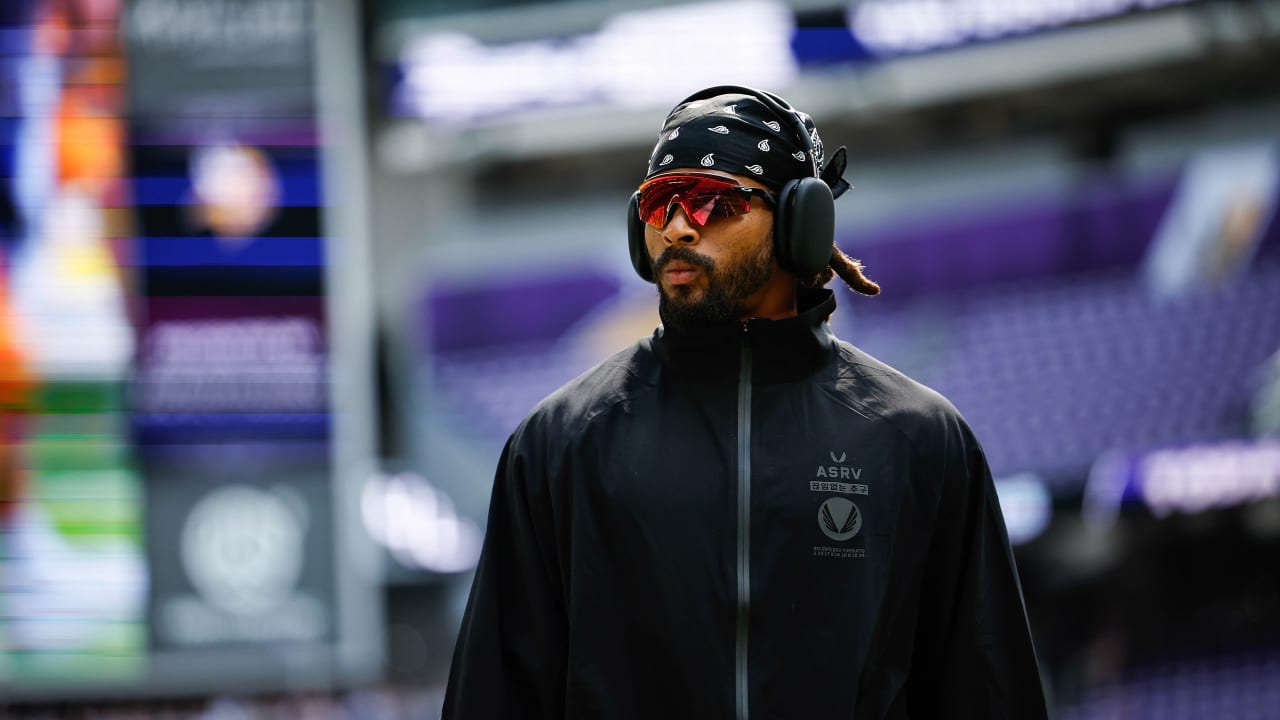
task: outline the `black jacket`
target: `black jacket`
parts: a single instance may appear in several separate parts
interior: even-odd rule
[[[790,720],[909,718],[1043,718],[1046,710],[1016,571],[985,457],[970,430],[947,400],[832,335],[825,321],[836,305],[831,291],[801,293],[801,315],[781,321],[755,320],[691,334],[659,331],[584,374],[543,401],[510,437],[497,470],[484,548],[465,615],[446,695],[444,717],[462,720],[500,718],[784,718]]]

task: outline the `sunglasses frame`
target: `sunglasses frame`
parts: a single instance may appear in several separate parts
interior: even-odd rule
[[[691,223],[698,227],[704,227],[716,219],[723,219],[709,216],[705,222],[698,222],[696,216],[685,204],[685,198],[678,193],[673,193],[666,204],[662,224],[658,225],[648,221],[643,210],[645,189],[662,181],[678,178],[691,178],[697,180],[705,180],[724,184],[717,190],[735,192],[746,196],[745,210],[741,214],[745,214],[750,211],[750,197],[760,197],[768,203],[771,208],[776,208],[778,200],[775,194],[765,189],[738,184],[734,178],[710,173],[688,172],[677,172],[656,176],[645,181],[638,187],[639,201],[637,205],[637,213],[642,223],[660,230],[669,222],[673,212],[673,206],[681,207]]]

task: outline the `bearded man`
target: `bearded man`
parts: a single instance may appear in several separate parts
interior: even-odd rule
[[[541,401],[509,439],[497,469],[484,545],[456,649],[445,704],[445,718],[776,718],[781,719],[1044,718],[1046,707],[1014,562],[985,456],[963,418],[944,398],[834,336],[826,323],[837,303],[825,285],[835,274],[864,296],[880,291],[834,243],[833,197],[845,192],[843,147],[827,159],[812,120],[774,95],[744,87],[720,86],[692,95],[669,113],[627,218],[633,264],[642,278],[657,283],[662,327]]]

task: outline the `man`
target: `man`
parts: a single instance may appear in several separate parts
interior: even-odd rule
[[[879,292],[855,262],[833,247],[832,194],[843,192],[844,148],[827,161],[812,121],[773,95],[731,85],[696,93],[669,114],[629,216],[633,259],[641,276],[657,282],[662,325],[655,333],[589,371],[544,400],[510,437],[497,470],[485,544],[458,642],[445,703],[445,718],[1016,718],[1044,718],[1046,710],[1015,568],[986,461],[970,430],[947,400],[833,336],[826,323],[836,300],[823,286],[836,271],[859,293]]]

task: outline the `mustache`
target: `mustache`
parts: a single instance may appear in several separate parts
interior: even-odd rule
[[[655,272],[660,274],[669,263],[679,260],[698,267],[709,274],[715,269],[715,263],[711,259],[697,253],[687,246],[677,246],[673,245],[665,249],[654,263]]]

